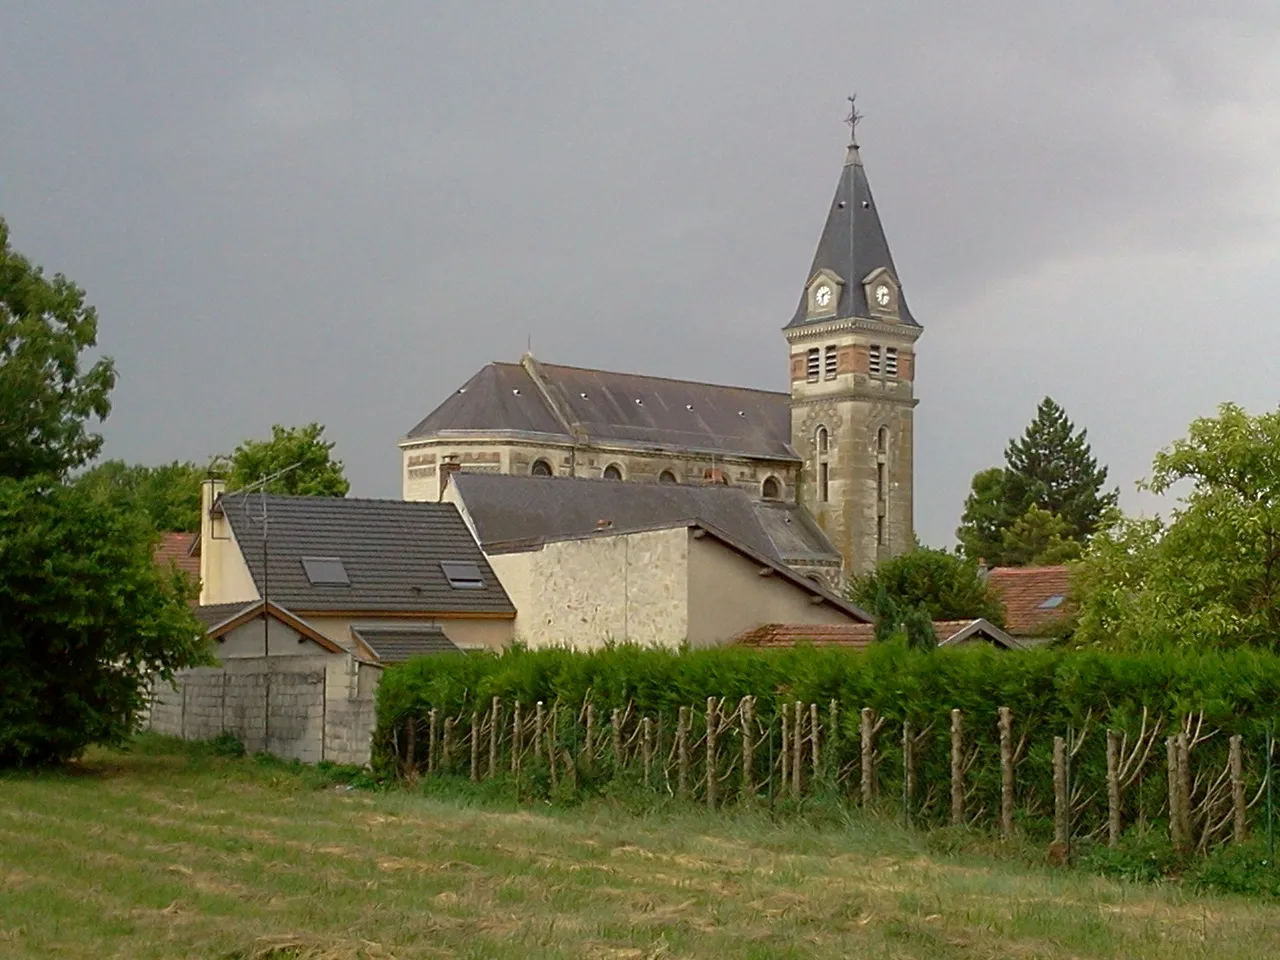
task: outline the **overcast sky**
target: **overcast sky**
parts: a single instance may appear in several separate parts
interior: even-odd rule
[[[996,462],[1048,393],[1083,427],[1131,510],[1152,506],[1133,493],[1156,451],[1225,399],[1258,411],[1275,407],[1280,372],[1280,5],[1273,2],[806,2],[486,3],[222,3],[43,3],[0,7],[0,206],[18,250],[85,287],[101,315],[100,345],[120,366],[106,455],[149,463],[204,458],[281,423],[324,422],[359,496],[399,496],[398,438],[487,360],[517,360],[528,342],[547,361],[786,390],[785,324],[797,301],[843,161],[847,93],[857,90],[864,161],[912,310],[923,326],[917,375],[916,523],[925,542],[950,546],[972,473]]]

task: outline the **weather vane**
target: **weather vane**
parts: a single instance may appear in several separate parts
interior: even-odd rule
[[[856,109],[856,93],[847,98],[851,106],[849,115],[844,122],[850,126],[851,133],[850,146],[857,146],[856,139],[856,126],[863,117]]]

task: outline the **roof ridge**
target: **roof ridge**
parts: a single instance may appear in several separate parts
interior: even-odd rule
[[[446,501],[426,501],[408,500],[401,498],[356,497],[346,496],[342,497],[293,494],[266,493],[267,499],[307,502],[332,502],[389,504],[410,505],[417,507],[447,508],[455,509],[453,504]],[[232,491],[221,495],[224,500],[246,497],[260,498],[262,494],[256,491],[248,494],[238,491]]]
[[[542,369],[561,369],[587,373],[606,374],[613,376],[628,377],[717,388],[766,394],[773,396],[790,397],[788,392],[755,387],[737,385],[649,374],[630,372],[538,361]],[[522,364],[504,361],[492,361],[489,365],[523,369]]]

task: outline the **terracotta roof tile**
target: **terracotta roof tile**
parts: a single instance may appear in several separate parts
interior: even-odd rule
[[[1016,636],[1034,632],[1061,619],[1068,610],[1069,568],[1065,566],[1042,566],[1038,567],[999,567],[988,571],[989,582],[1000,595],[1006,610],[1006,630]]]
[[[183,532],[166,532],[152,554],[156,563],[162,566],[171,564],[198,581],[200,562],[199,556],[188,556],[188,549],[198,534]]]
[[[805,643],[823,646],[833,646],[860,650],[869,645],[874,637],[875,628],[873,624],[861,623],[847,623],[830,625],[783,624],[765,624],[739,635],[733,642],[737,644],[761,648],[790,647]]]

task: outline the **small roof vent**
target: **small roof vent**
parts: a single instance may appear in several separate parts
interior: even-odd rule
[[[478,565],[471,562],[452,562],[440,561],[440,567],[452,589],[483,589],[485,585],[483,576]]]
[[[350,586],[350,581],[344,565],[341,559],[337,557],[302,557],[301,562],[308,580],[312,586],[322,586],[335,585]]]

